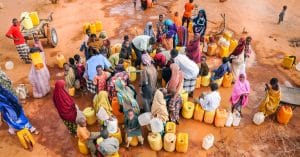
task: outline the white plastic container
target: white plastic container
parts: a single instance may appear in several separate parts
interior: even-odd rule
[[[105,109],[102,107],[100,107],[100,108],[97,114],[96,113],[97,118],[103,121],[107,120],[108,118],[109,120],[109,116]]]
[[[164,129],[163,124],[163,122],[158,118],[153,118],[153,120],[152,118],[150,122],[151,130],[153,133],[159,133]]]
[[[109,134],[115,134],[118,130],[118,122],[116,118],[114,117],[110,117],[110,118],[106,120],[107,129]]]
[[[11,61],[7,61],[5,64],[5,69],[8,70],[12,70],[14,66],[14,63]]]
[[[237,111],[236,110],[233,114],[233,121],[232,125],[236,127],[237,126],[239,126],[241,119],[240,113]]]
[[[21,24],[22,24],[24,28],[28,30],[29,29],[33,28],[33,24],[30,17],[28,12],[22,12],[21,15],[21,20],[24,16],[24,19]]]
[[[225,125],[227,127],[231,127],[233,122],[233,115],[230,111],[228,114],[228,115]]]
[[[256,125],[260,125],[261,124],[264,122],[265,117],[263,112],[258,112],[254,114],[253,121]]]
[[[206,150],[207,150],[213,146],[214,142],[214,138],[213,134],[209,134],[207,135],[203,138],[202,147]]]
[[[138,120],[140,125],[143,126],[150,124],[150,122],[152,118],[152,113],[150,112],[146,112],[144,113],[140,115],[139,114]]]

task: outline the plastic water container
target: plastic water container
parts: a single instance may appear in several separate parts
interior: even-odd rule
[[[183,89],[180,93],[180,94],[182,101],[183,104],[188,101],[188,92],[187,92],[184,90]]]
[[[90,23],[84,23],[83,26],[83,33],[86,34],[86,30],[90,28]]]
[[[152,118],[152,113],[150,112],[146,112],[138,116],[138,119],[140,126],[144,126],[150,124],[150,122]]]
[[[40,22],[40,20],[37,12],[31,12],[29,15],[31,19],[33,26],[38,26]]]
[[[233,114],[233,121],[232,125],[236,127],[237,126],[239,126],[241,119],[240,113],[237,111],[236,110]]]
[[[101,32],[103,30],[103,26],[101,21],[96,21],[95,24],[96,28],[96,32]]]
[[[28,90],[25,84],[20,84],[16,87],[16,91],[15,89],[17,95],[19,99],[26,99],[28,94]]]
[[[34,64],[35,69],[37,69],[38,70],[43,68],[44,67],[42,55],[41,56],[40,52],[34,52],[36,53],[32,53],[31,52],[30,57],[32,61],[33,66]]]
[[[230,55],[229,50],[229,46],[221,46],[220,48],[219,55],[221,58],[226,57],[228,57]]]
[[[24,129],[23,129],[17,132],[17,136],[21,144],[25,149],[29,149],[32,148],[35,143],[35,141],[32,136],[28,129],[26,128]]]
[[[225,109],[218,109],[216,110],[216,114],[215,118],[214,123],[216,127],[224,127],[227,119],[227,113]]]
[[[112,117],[110,117],[107,121],[106,119],[108,133],[111,134],[117,133],[118,129],[118,122],[116,118]]]
[[[122,44],[118,43],[114,45],[113,46],[111,50],[112,55],[113,54],[118,53],[120,53],[122,46]]]
[[[229,53],[231,54],[237,46],[238,45],[238,41],[234,39],[232,39],[230,40]]]
[[[233,122],[233,114],[230,112],[229,111],[225,125],[227,127],[231,127],[231,126]]]
[[[69,95],[73,97],[75,94],[75,88],[73,87],[74,88],[70,88],[68,89]]]
[[[183,105],[182,112],[181,112],[183,117],[187,119],[191,119],[193,117],[194,111],[195,106],[193,102],[186,101]]]
[[[213,146],[214,142],[214,138],[213,134],[209,134],[207,135],[203,138],[202,147],[206,150],[207,150]]]
[[[232,73],[226,73],[223,77],[222,86],[226,88],[227,88],[231,87],[233,79],[233,77]]]
[[[132,66],[128,66],[130,67],[127,67],[126,71],[129,72],[129,78],[131,82],[134,82],[136,80],[137,76],[136,72],[136,68]]]
[[[164,150],[168,152],[172,152],[174,151],[176,147],[175,148],[176,144],[176,137],[175,133],[166,133],[164,137]]]
[[[159,151],[161,150],[163,146],[162,143],[162,138],[160,133],[149,133],[148,136],[148,140],[150,148],[155,151]]]
[[[93,125],[97,120],[95,113],[95,110],[93,108],[89,107],[88,107],[84,109],[83,112],[83,113],[86,118],[87,124],[89,125]]]
[[[176,151],[182,153],[186,153],[188,149],[188,145],[189,141],[187,140],[189,140],[188,135],[187,133],[178,133],[176,139]]]
[[[5,64],[5,69],[8,70],[12,70],[14,66],[14,63],[11,61],[7,61]]]
[[[216,54],[217,44],[213,43],[212,44],[208,44],[207,53],[208,56],[212,56]]]
[[[89,154],[89,150],[86,144],[87,143],[81,142],[79,139],[78,142],[78,146],[80,153],[85,154],[85,155]]]
[[[200,104],[196,104],[194,114],[194,118],[193,116],[194,120],[198,120],[198,121],[202,122],[204,117],[205,112],[202,108]]]
[[[28,12],[25,12],[21,13],[21,20],[24,16],[24,19],[21,24],[22,24],[23,27],[28,30],[29,29],[33,28],[33,24],[30,17]]]
[[[285,106],[280,107],[279,112],[277,114],[277,121],[281,124],[286,124],[284,125],[288,124],[288,123],[290,120],[293,114],[292,108],[289,106],[285,105]]]
[[[94,24],[90,24],[90,28],[91,34],[96,34],[97,33],[96,30],[96,25]]]
[[[197,88],[197,89],[201,87],[201,76],[199,76],[196,80],[196,84],[195,88]]]
[[[176,133],[176,124],[173,122],[168,122],[166,123],[165,132],[170,133]]]
[[[211,74],[209,71],[208,75],[204,76],[201,77],[201,86],[205,87],[209,86],[210,82]]]
[[[151,131],[154,133],[161,133],[159,132],[163,131],[164,128],[163,123],[159,118],[154,118],[150,121]]]
[[[63,68],[64,63],[66,63],[66,60],[63,54],[58,54],[56,57],[58,67],[61,68]]]
[[[260,125],[261,124],[264,122],[265,117],[263,112],[258,112],[254,114],[253,121],[256,125]]]

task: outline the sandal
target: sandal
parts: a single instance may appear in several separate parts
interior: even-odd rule
[[[35,130],[32,132],[34,135],[38,135],[39,133],[39,131]]]

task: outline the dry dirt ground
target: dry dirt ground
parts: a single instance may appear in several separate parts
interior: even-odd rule
[[[168,153],[164,151],[157,152],[151,151],[148,145],[135,147],[130,152],[121,147],[120,154],[125,157],[202,156],[263,156],[300,156],[299,144],[300,140],[299,108],[294,110],[294,114],[289,124],[285,126],[278,124],[274,118],[267,119],[264,124],[257,126],[252,123],[252,117],[257,111],[257,107],[264,95],[264,84],[272,77],[278,77],[281,83],[289,82],[294,86],[300,86],[300,73],[294,70],[285,70],[280,67],[281,58],[288,53],[300,57],[299,48],[290,47],[288,40],[300,37],[300,2],[296,0],[283,1],[265,0],[229,0],[223,4],[216,0],[195,0],[196,4],[205,9],[209,20],[218,24],[221,20],[220,13],[226,13],[227,28],[236,32],[235,37],[239,37],[244,27],[252,37],[256,57],[252,56],[247,69],[247,75],[252,87],[249,104],[244,110],[244,115],[240,127],[224,128],[219,128],[192,120],[182,119],[177,132],[189,132],[189,148],[187,154],[173,153]],[[52,90],[56,78],[56,74],[62,71],[55,64],[55,54],[62,53],[67,58],[79,52],[79,47],[83,38],[82,27],[83,23],[101,20],[113,43],[120,42],[124,34],[128,34],[132,37],[138,33],[141,33],[146,21],[155,21],[159,12],[169,16],[175,11],[179,11],[181,16],[183,12],[183,6],[186,0],[159,0],[159,4],[145,11],[134,10],[132,0],[60,0],[59,4],[50,4],[48,0],[1,0],[4,6],[0,11],[0,35],[1,44],[0,49],[0,66],[3,70],[5,62],[11,59],[15,64],[14,69],[9,71],[4,70],[13,81],[14,85],[25,83],[31,91],[28,76],[30,65],[23,64],[19,59],[12,41],[8,40],[4,35],[8,29],[12,18],[19,17],[22,11],[38,11],[41,17],[46,17],[50,12],[54,12],[54,20],[51,24],[58,31],[59,43],[56,48],[46,47],[47,64],[51,73],[51,82]],[[76,139],[70,136],[52,103],[52,93],[41,99],[34,99],[30,98],[23,104],[26,114],[34,125],[40,130],[40,135],[35,136],[37,143],[32,152],[24,150],[19,143],[16,136],[8,134],[6,123],[0,127],[0,156],[11,157],[25,156],[30,157],[59,156],[66,157],[83,156],[78,151]],[[203,137],[211,132],[215,137],[215,146],[208,151],[204,151],[201,147]],[[230,108],[229,100],[231,89],[220,88],[222,103],[221,108]],[[91,95],[79,96],[74,99],[81,109],[91,105]],[[279,13],[283,5],[287,5],[288,9],[284,23],[280,25],[276,24]],[[221,61],[217,58],[211,57],[209,61],[211,68]],[[196,90],[194,97],[198,97],[200,93],[208,89],[201,88]],[[210,31],[217,26],[209,21],[208,26]],[[93,130],[98,128],[94,126]]]

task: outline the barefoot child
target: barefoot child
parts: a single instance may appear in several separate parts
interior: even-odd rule
[[[127,112],[127,116],[125,118],[125,126],[127,137],[127,142],[126,147],[129,148],[129,145],[133,138],[133,137],[137,137],[142,146],[143,145],[144,139],[142,135],[140,124],[139,124],[137,115],[136,115],[132,109],[129,109]]]

